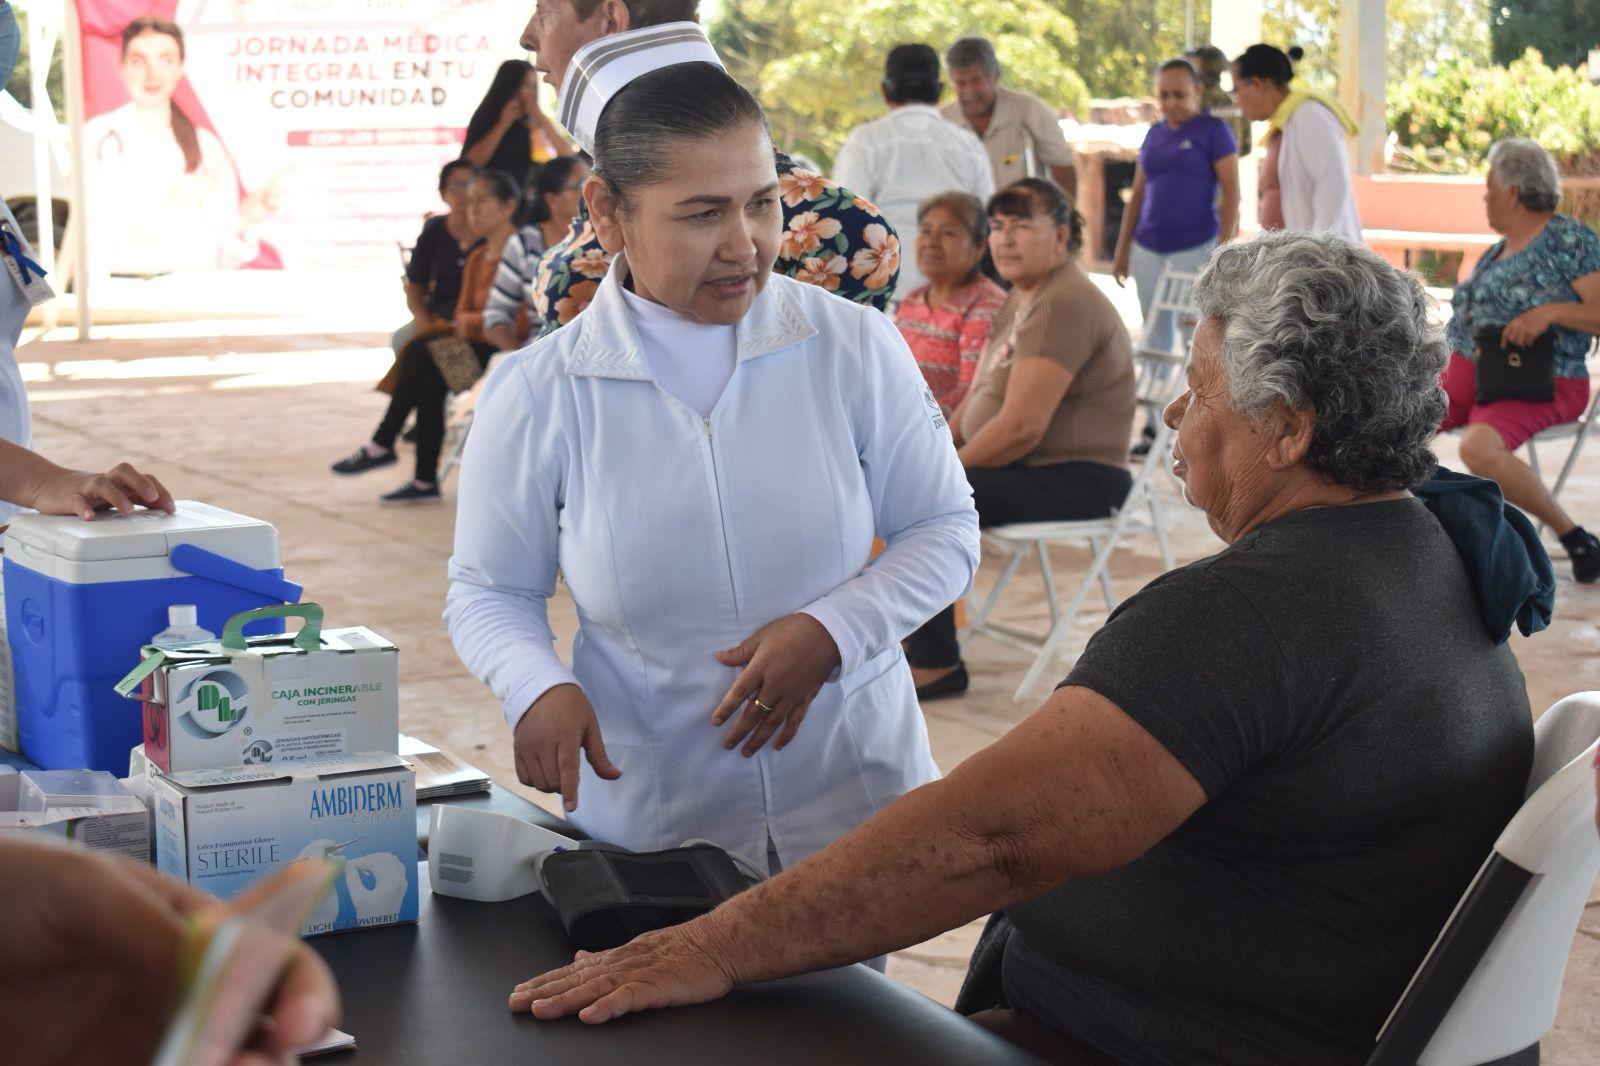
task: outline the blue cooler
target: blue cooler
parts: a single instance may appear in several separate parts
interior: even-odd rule
[[[6,630],[13,651],[18,727],[23,754],[45,769],[95,769],[125,774],[130,751],[142,738],[141,705],[118,696],[113,686],[139,660],[142,646],[166,627],[169,604],[195,604],[200,626],[219,634],[230,616],[245,610],[299,600],[301,587],[283,579],[276,530],[268,523],[193,501],[178,501],[176,515],[143,510],[127,515],[99,515],[91,523],[67,516],[16,515],[5,538],[4,591]],[[282,632],[282,618],[260,622],[259,632]]]

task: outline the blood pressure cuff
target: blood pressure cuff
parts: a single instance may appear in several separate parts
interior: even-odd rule
[[[654,852],[632,852],[604,845],[586,843],[578,849],[546,853],[537,867],[542,892],[556,911],[575,947],[593,952],[618,946],[644,932],[681,923],[707,912],[760,880],[739,867],[725,850],[706,842]]]

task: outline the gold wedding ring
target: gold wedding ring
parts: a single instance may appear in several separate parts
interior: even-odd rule
[[[760,714],[764,714],[771,713],[774,709],[764,703],[759,699],[755,699],[753,702],[754,709]]]

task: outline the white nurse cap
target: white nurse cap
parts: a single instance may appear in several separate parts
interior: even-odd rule
[[[654,70],[685,63],[706,62],[725,69],[701,25],[691,22],[673,22],[598,38],[577,51],[565,72],[559,96],[558,120],[584,150],[593,155],[596,129],[601,115],[609,100],[635,79]]]

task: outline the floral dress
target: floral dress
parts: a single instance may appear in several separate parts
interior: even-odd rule
[[[783,153],[776,153],[784,230],[774,271],[835,293],[850,300],[885,310],[898,278],[901,252],[898,236],[874,205],[812,171],[802,169]],[[593,298],[610,265],[611,255],[604,251],[583,203],[567,237],[550,249],[540,261],[531,293],[540,337],[571,321]]]
[[[1452,314],[1447,338],[1454,351],[1469,359],[1475,359],[1474,334],[1485,325],[1505,325],[1522,313],[1547,303],[1579,301],[1573,282],[1600,271],[1600,238],[1584,224],[1565,214],[1556,214],[1530,243],[1517,253],[1504,255],[1505,241],[1498,242],[1484,255],[1467,281],[1458,285],[1452,297]],[[1555,327],[1555,374],[1561,378],[1587,378],[1585,356],[1594,339],[1593,335],[1564,327]]]

